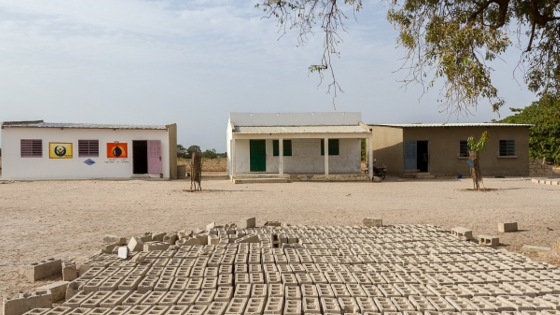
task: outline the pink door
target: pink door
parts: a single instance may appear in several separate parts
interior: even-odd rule
[[[162,167],[161,140],[148,140],[147,146],[148,164],[148,174],[162,174]]]

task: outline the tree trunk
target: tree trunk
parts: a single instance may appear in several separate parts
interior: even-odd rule
[[[474,189],[477,190],[481,189],[479,184],[481,180],[482,182],[482,178],[478,156],[478,152],[476,151],[469,151],[469,159],[472,163],[470,170],[471,177],[473,180]]]

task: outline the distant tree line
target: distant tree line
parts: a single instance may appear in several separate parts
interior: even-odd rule
[[[204,151],[201,150],[200,146],[196,145],[192,145],[187,148],[180,144],[178,144],[177,147],[177,157],[179,158],[188,159],[192,158],[193,153],[196,152],[202,153],[202,157],[206,159],[215,159],[221,157],[227,157],[227,153],[217,153],[215,149],[208,149]]]

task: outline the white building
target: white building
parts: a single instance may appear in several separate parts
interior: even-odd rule
[[[59,123],[46,123],[42,121],[30,121],[26,122],[2,122],[2,179],[89,179],[100,178],[111,179],[134,178],[177,178],[176,168],[177,133],[175,124],[165,125],[118,125]]]
[[[321,112],[321,113],[230,113],[227,131],[228,174],[230,177],[266,174],[288,175],[297,174],[322,174],[326,176],[344,174],[361,174],[361,140],[366,138],[368,148],[367,152],[371,152],[370,133],[369,127],[361,122],[361,113],[353,113]]]

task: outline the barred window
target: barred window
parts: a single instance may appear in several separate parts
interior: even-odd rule
[[[499,156],[515,156],[515,141],[513,140],[499,140]]]
[[[99,157],[99,140],[78,140],[78,156],[81,157]]]
[[[283,156],[292,156],[292,141],[290,140],[283,140]],[[279,156],[279,140],[273,140],[273,156]]]
[[[21,157],[24,158],[41,158],[42,156],[42,140],[40,139],[21,139],[20,144],[20,149]]]
[[[469,157],[468,149],[467,140],[460,140],[459,149],[459,157]]]
[[[339,155],[339,139],[328,139],[328,155]],[[324,151],[324,139],[321,139],[321,156],[324,156],[325,152]]]

